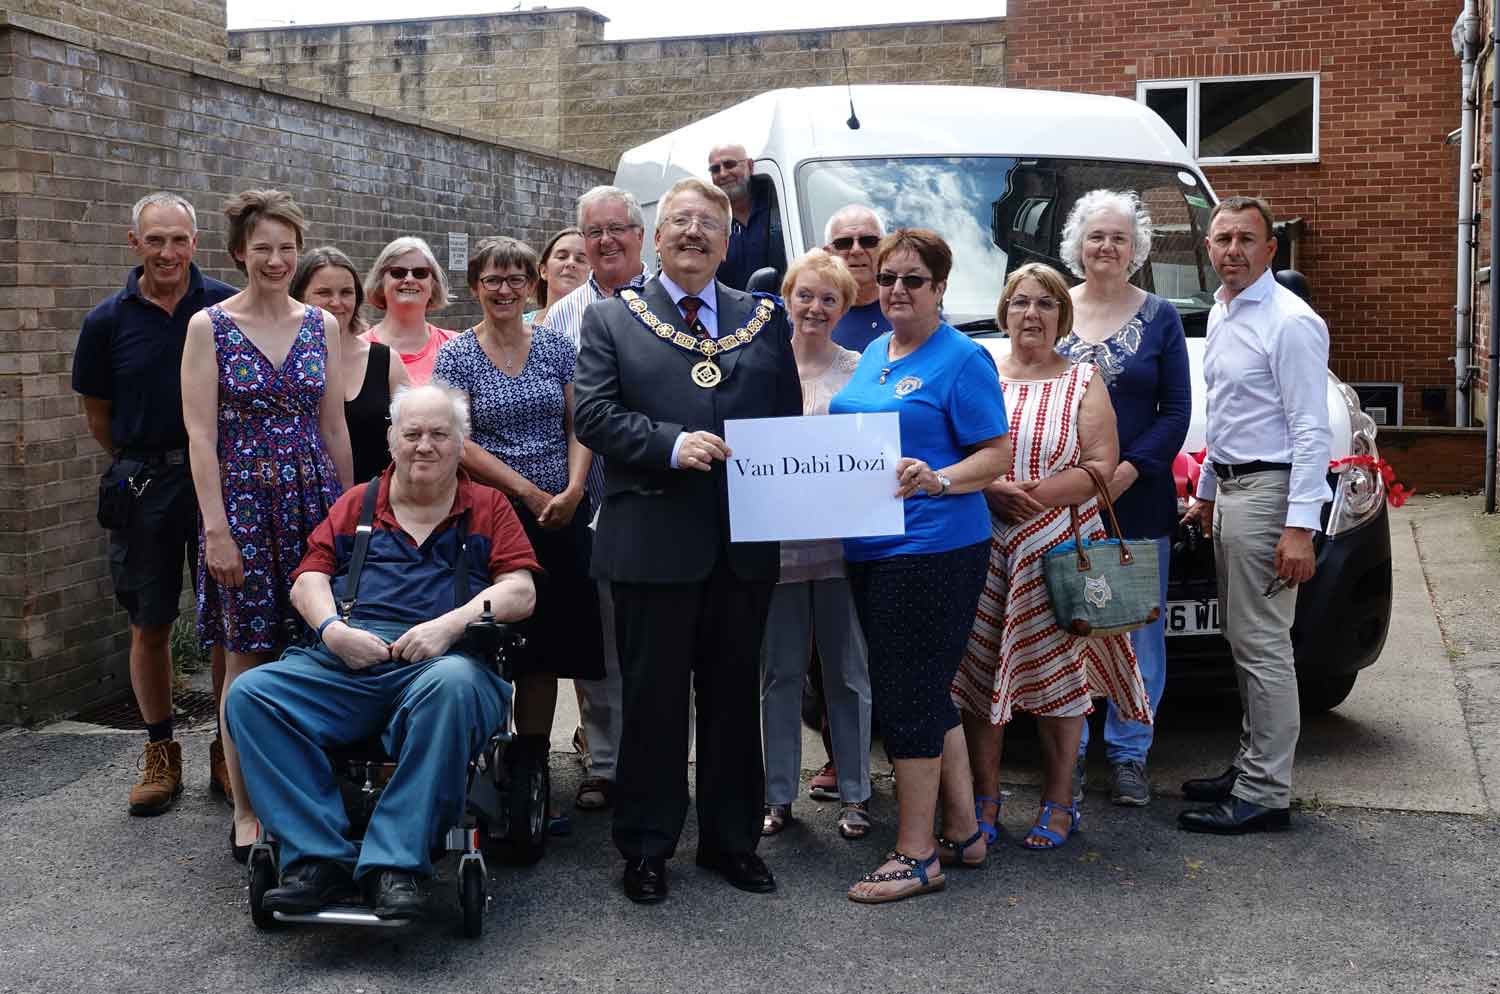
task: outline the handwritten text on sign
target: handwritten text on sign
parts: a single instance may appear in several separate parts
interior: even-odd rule
[[[904,534],[903,502],[895,496],[897,488],[896,465],[900,458],[899,415],[887,413],[730,420],[725,422],[725,440],[732,452],[726,466],[732,538],[733,542],[837,538]]]

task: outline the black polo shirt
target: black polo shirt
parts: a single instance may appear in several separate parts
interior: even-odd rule
[[[137,266],[128,277],[126,287],[92,309],[85,318],[75,352],[71,386],[76,393],[112,402],[111,434],[114,447],[153,452],[186,448],[188,439],[182,415],[181,364],[188,323],[194,314],[239,292],[234,287],[203,275],[195,264],[190,264],[189,290],[171,315],[141,295],[139,282],[144,267]]]
[[[773,226],[776,210],[767,191],[757,185],[752,187],[752,208],[745,224],[732,219],[726,256],[717,271],[716,278],[721,282],[736,289],[745,290],[751,276],[761,268],[770,267],[778,272],[777,292],[780,288],[779,276],[787,269],[784,246],[782,242],[779,223]]]

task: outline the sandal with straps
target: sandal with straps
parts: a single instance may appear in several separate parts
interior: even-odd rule
[[[852,889],[848,894],[849,899],[857,903],[872,904],[890,903],[921,894],[939,891],[945,887],[947,881],[940,875],[934,879],[929,877],[928,870],[938,864],[939,858],[936,851],[924,859],[919,859],[894,850],[886,853],[885,862],[899,862],[907,868],[901,871],[871,872],[861,877],[859,883],[880,883],[902,881],[912,881],[914,885],[899,890],[871,895],[856,894]]]
[[[975,814],[979,830],[985,837],[987,845],[993,846],[996,842],[998,837],[998,828],[1003,800],[1003,797],[975,796]],[[985,804],[994,804],[996,809],[995,820],[986,822],[983,818],[983,808]]]
[[[872,822],[869,813],[868,802],[851,802],[843,805],[837,823],[838,832],[845,840],[859,840],[865,838],[871,830]]]
[[[984,853],[976,861],[964,858],[963,853],[971,846],[986,836],[982,826],[972,835],[962,842],[951,840],[943,836],[938,836],[937,841],[940,864],[947,866],[960,866],[966,868],[978,868],[984,864],[988,855],[988,844]]]
[[[1064,845],[1081,826],[1081,817],[1077,805],[1063,805],[1050,801],[1043,801],[1037,820],[1020,844],[1023,849],[1034,851],[1043,851],[1057,849]],[[1056,810],[1069,814],[1069,824],[1065,834],[1059,834],[1050,827],[1051,816]],[[1038,836],[1045,840],[1045,844],[1028,844],[1026,840]]]

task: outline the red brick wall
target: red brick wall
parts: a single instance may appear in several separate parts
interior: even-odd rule
[[[1205,170],[1219,197],[1238,194],[1267,196],[1280,218],[1303,216],[1308,233],[1299,246],[1299,265],[1312,284],[1315,305],[1331,327],[1333,371],[1346,380],[1398,381],[1405,384],[1407,424],[1451,424],[1452,404],[1458,152],[1442,141],[1459,123],[1460,62],[1453,55],[1448,33],[1461,8],[1458,3],[1333,0],[1077,0],[1065,5],[1035,0],[1011,0],[1008,6],[1007,85],[1134,97],[1138,80],[1303,72],[1320,72],[1319,163],[1215,167]],[[1422,387],[1444,387],[1446,409],[1435,416],[1421,411]]]

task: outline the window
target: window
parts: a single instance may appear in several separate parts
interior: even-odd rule
[[[1274,162],[1310,162],[1318,159],[1319,76],[1315,75],[1220,78],[1195,80],[1144,81],[1137,84],[1137,98],[1161,117],[1201,163]]]

